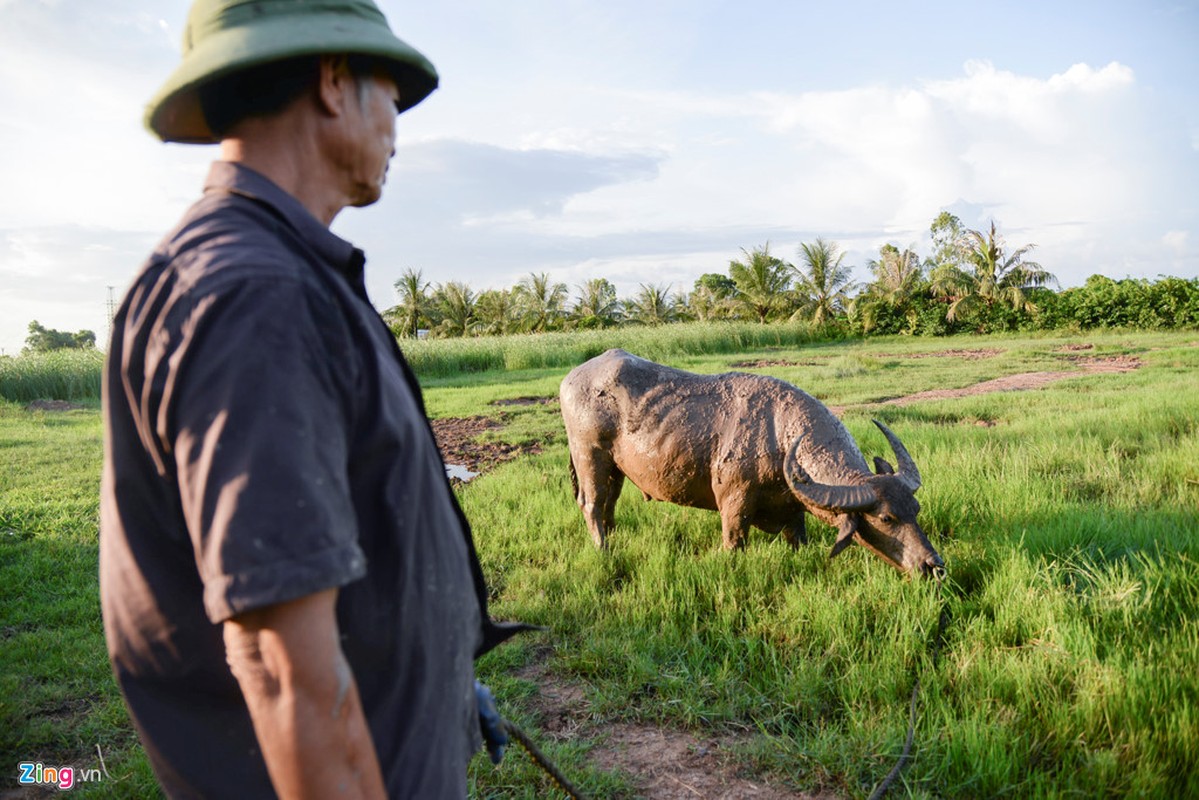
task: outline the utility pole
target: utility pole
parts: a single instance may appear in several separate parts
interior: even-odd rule
[[[108,290],[107,309],[107,320],[108,326],[106,340],[111,340],[113,329],[113,324],[115,319],[116,305],[113,285],[106,286]]]

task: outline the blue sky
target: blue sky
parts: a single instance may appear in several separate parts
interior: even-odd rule
[[[394,303],[393,283],[406,268],[417,268],[429,282],[464,281],[476,289],[509,287],[531,272],[547,272],[574,289],[590,277],[607,277],[628,297],[644,282],[687,290],[703,272],[723,272],[740,251],[769,242],[773,253],[794,262],[799,244],[823,235],[844,247],[860,281],[881,244],[913,245],[926,256],[928,223],[946,208],[974,228],[994,219],[1012,246],[1037,243],[1033,257],[1069,287],[1098,272],[1113,277],[1199,276],[1199,2],[806,3],[757,1],[449,0],[418,2],[380,2],[396,32],[430,56],[442,74],[442,89],[399,121],[397,149],[384,199],[372,208],[342,212],[333,229],[367,250],[370,295],[381,309]],[[106,331],[108,286],[119,296],[150,249],[196,197],[216,148],[161,145],[140,127],[144,104],[175,64],[188,3],[167,0],[0,0],[0,344],[3,353],[19,352],[30,319],[57,329]]]

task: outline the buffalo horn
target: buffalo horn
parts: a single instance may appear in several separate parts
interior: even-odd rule
[[[873,420],[874,424],[879,428],[887,439],[897,459],[897,476],[913,493],[921,487],[921,478],[917,466],[900,440],[888,427],[878,420]]]
[[[796,496],[806,504],[831,511],[846,512],[863,511],[876,505],[877,497],[873,488],[867,485],[828,485],[815,483],[800,465],[798,459],[798,450],[802,442],[802,436],[798,436],[789,448],[784,465],[784,472],[788,485]]]

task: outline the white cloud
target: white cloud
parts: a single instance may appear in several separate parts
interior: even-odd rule
[[[68,222],[114,227],[169,227],[199,188],[204,164],[213,156],[210,148],[166,148],[156,142],[140,125],[144,104],[175,58],[153,19],[131,10],[127,15],[93,6],[53,15],[38,12],[24,4],[12,27],[0,32],[0,106],[6,109],[0,128],[6,146],[0,149],[0,174],[5,175],[5,192],[0,193],[0,218],[6,226],[44,226]],[[45,39],[47,27],[61,26],[63,35]],[[151,58],[152,70],[139,58]]]
[[[642,282],[689,284],[702,272],[723,271],[741,249],[769,241],[780,256],[794,261],[797,244],[821,236],[837,240],[859,267],[885,241],[922,246],[929,221],[947,207],[974,228],[995,217],[1010,243],[1037,242],[1036,258],[1070,286],[1095,272],[1146,276],[1199,273],[1199,227],[1193,187],[1199,184],[1199,128],[1153,84],[1162,71],[1131,56],[1097,66],[1079,62],[1082,48],[1062,45],[1062,62],[1047,69],[1045,48],[996,63],[973,60],[948,74],[926,58],[918,69],[899,51],[873,72],[842,69],[831,60],[757,46],[765,23],[787,19],[781,8],[749,16],[712,2],[496,5],[463,3],[454,25],[445,23],[446,10],[383,1],[385,14],[442,68],[442,90],[399,123],[398,153],[382,203],[340,215],[334,228],[367,250],[372,296],[388,306],[393,282],[406,267],[422,268],[430,281],[465,280],[478,289],[510,285],[531,271],[547,271],[572,285],[604,275],[629,294]],[[32,309],[44,314],[74,306],[88,323],[38,318],[54,328],[96,327],[107,284],[123,285],[156,239],[198,194],[213,149],[161,145],[141,129],[142,105],[178,60],[178,33],[189,3],[157,0],[0,0],[0,172],[6,184],[0,200],[0,322],[19,320],[18,347]],[[739,26],[740,39],[703,29],[706,17]],[[0,343],[11,348],[13,333],[0,324]],[[971,55],[955,39],[955,60]]]
[[[1135,165],[1123,159],[1129,125],[1110,126],[1130,109],[1122,90],[1133,81],[1131,70],[1115,62],[1097,71],[1081,64],[1045,80],[999,71],[986,62],[969,62],[962,77],[928,83],[919,87],[868,87],[844,91],[769,96],[768,129],[793,136],[796,150],[819,153],[807,165],[816,171],[823,203],[841,207],[845,223],[856,212],[860,217],[884,214],[887,224],[901,230],[928,222],[940,206],[959,196],[988,199],[998,211],[1018,206],[1027,212],[1019,225],[1038,217],[1046,224],[1064,216],[1109,217],[1131,198],[1128,188],[1136,186]]]
[[[572,116],[582,106],[591,125],[554,125],[564,106],[555,104],[542,118],[527,116],[513,147],[552,147],[604,158],[635,152],[658,162],[656,173],[602,181],[591,187],[578,183],[543,213],[524,211],[474,218],[474,236],[493,239],[496,259],[509,241],[522,240],[527,263],[571,273],[610,269],[612,276],[644,274],[644,259],[635,249],[673,240],[719,232],[746,238],[721,241],[716,251],[676,243],[678,264],[706,251],[724,255],[694,272],[723,270],[738,247],[762,244],[769,236],[780,253],[790,259],[798,242],[822,235],[836,238],[863,263],[882,241],[921,242],[934,215],[954,203],[972,212],[965,224],[978,228],[994,217],[1013,243],[1037,242],[1037,257],[1069,286],[1104,268],[1151,272],[1156,267],[1145,239],[1130,230],[1169,194],[1189,192],[1138,95],[1133,70],[1115,61],[1097,69],[1081,63],[1049,77],[1020,75],[971,61],[956,78],[898,86],[872,85],[843,90],[792,94],[754,91],[729,95],[683,91],[607,91],[585,88],[562,98]],[[594,249],[619,242],[630,248],[599,256]],[[1138,235],[1141,255],[1118,258]],[[501,141],[510,137],[489,127],[481,134]],[[1195,222],[1180,205],[1183,227]],[[493,186],[503,194],[529,191]],[[472,272],[465,258],[454,269]],[[660,261],[668,255],[658,251],[648,258]]]
[[[1047,86],[1052,90],[1060,92],[1078,90],[1089,92],[1098,92],[1128,86],[1134,83],[1134,74],[1132,69],[1117,62],[1113,62],[1098,70],[1082,63],[1072,65],[1065,73],[1054,75],[1047,81]]]
[[[1173,230],[1166,233],[1162,238],[1162,243],[1171,251],[1177,255],[1182,255],[1188,251],[1189,233],[1188,231]]]
[[[106,310],[110,286],[118,298],[161,234],[157,232],[141,232],[63,225],[52,227],[0,230],[0,348],[9,353],[19,352],[26,335],[29,322],[35,320],[47,327],[63,330],[91,329],[101,341],[107,330]]]

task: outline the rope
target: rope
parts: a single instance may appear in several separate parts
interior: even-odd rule
[[[585,796],[573,785],[541,751],[524,732],[508,720],[504,720],[503,724],[506,731],[525,749],[533,763],[539,767],[550,776],[559,787],[573,800],[586,800]]]
[[[909,760],[913,743],[920,685],[918,675],[914,680],[909,709],[909,719],[905,743],[902,752],[893,768],[871,794],[868,800],[880,800],[896,781]],[[936,580],[937,596],[942,601],[937,631],[931,645],[933,668],[937,666],[949,617],[947,603],[942,596],[945,573],[943,568],[933,573]]]

